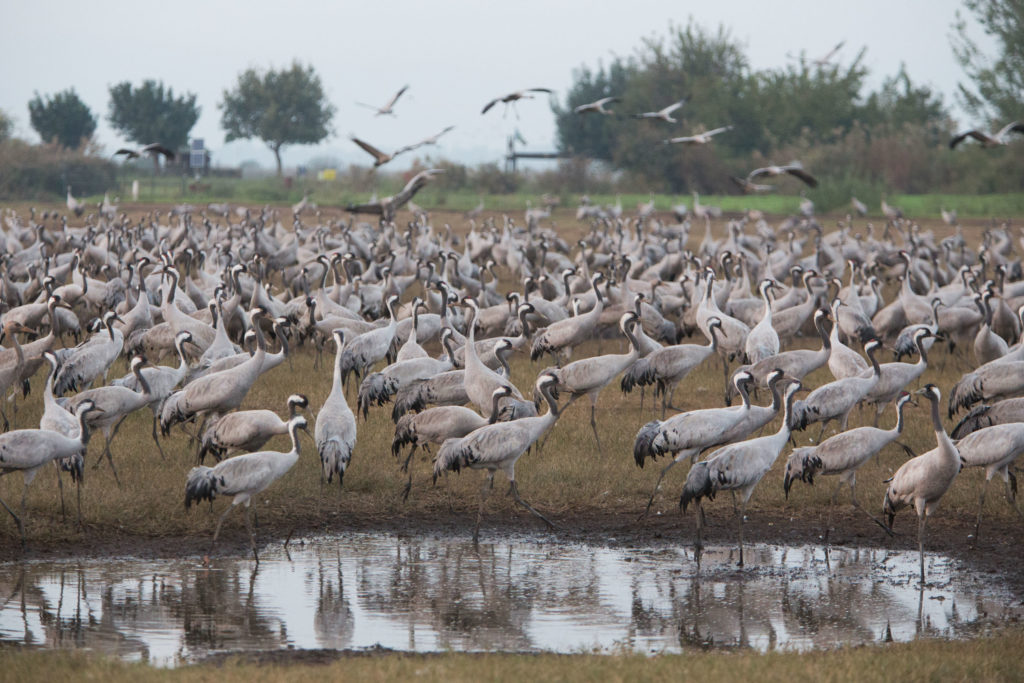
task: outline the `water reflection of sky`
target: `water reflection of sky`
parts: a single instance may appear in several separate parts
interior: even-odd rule
[[[0,640],[50,647],[78,647],[169,666],[220,652],[297,648],[365,648],[374,646],[413,651],[602,651],[678,652],[699,647],[737,647],[804,650],[930,636],[961,638],[1021,617],[1024,607],[991,575],[978,575],[946,557],[928,556],[929,585],[922,591],[917,587],[917,554],[876,549],[833,549],[827,561],[822,547],[752,546],[746,570],[736,570],[734,550],[720,547],[704,553],[699,576],[690,550],[663,548],[626,549],[557,544],[529,538],[475,547],[463,538],[402,538],[386,535],[355,534],[313,540],[291,550],[291,560],[279,548],[267,550],[258,570],[248,558],[217,557],[211,570],[184,560],[105,560],[0,565]]]

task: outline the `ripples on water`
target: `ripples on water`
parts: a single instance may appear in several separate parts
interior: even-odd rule
[[[190,560],[113,559],[0,565],[0,640],[47,647],[80,648],[166,665],[199,660],[212,653],[285,649],[384,647],[412,651],[679,652],[696,648],[811,649],[931,636],[962,638],[1020,618],[1024,608],[992,575],[978,575],[946,557],[928,556],[929,585],[921,591],[917,585],[917,554],[874,549],[831,549],[828,567],[823,547],[749,546],[748,568],[736,571],[731,549],[713,549],[704,553],[699,576],[689,550],[666,548],[613,548],[552,543],[541,537],[474,546],[463,538],[404,538],[388,535],[353,534],[310,541],[286,553],[268,548],[258,568],[249,558],[216,557],[210,570]]]

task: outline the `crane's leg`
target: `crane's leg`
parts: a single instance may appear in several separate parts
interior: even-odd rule
[[[739,532],[739,561],[737,565],[739,567],[744,567],[744,525],[745,511],[747,503],[745,499],[741,504],[740,511],[740,515],[738,516]]]
[[[829,543],[829,539],[832,523],[832,515],[840,490],[843,485],[843,481],[837,482],[837,484],[833,492],[828,509],[826,527],[824,535],[824,542],[827,547]]]
[[[664,477],[671,468],[673,467],[684,457],[683,454],[677,454],[669,463],[667,466],[662,469],[650,496],[648,503],[644,511],[638,519],[638,521],[643,519],[648,515],[653,503],[654,498]]]
[[[986,477],[981,487],[981,492],[980,492],[977,516],[973,539],[970,546],[975,548],[979,538],[979,533],[985,497],[990,478]]]
[[[3,422],[3,432],[9,431],[10,425],[6,414],[1,407],[0,410],[0,416],[2,416]]]
[[[401,501],[406,502],[410,492],[412,484],[413,473],[409,466],[415,452],[418,447],[418,443],[415,443],[408,456],[402,466],[402,471],[408,472],[408,479],[404,487]]]
[[[162,460],[166,460],[165,454],[163,451],[158,439],[157,428],[157,416],[154,412],[152,420],[152,430],[151,432],[152,438],[161,456]]]
[[[823,421],[817,438],[814,444],[820,444],[828,421]]]
[[[484,480],[481,487],[481,492],[477,518],[473,534],[473,540],[474,544],[478,544],[479,530],[485,503],[489,495],[493,485],[494,471],[489,471],[487,476]]]
[[[235,506],[233,504],[228,506],[226,510],[221,514],[216,525],[214,534],[211,543],[206,562],[208,565],[209,559],[209,555],[212,554],[223,523],[226,518]]]
[[[81,510],[81,490],[82,482],[80,478],[75,487],[76,491],[77,505],[77,527],[79,530],[83,530],[83,526]]]
[[[678,381],[672,384],[671,392],[668,399],[668,407],[678,412],[681,412],[681,409],[673,405],[674,395],[678,386],[679,382]],[[662,420],[665,417],[664,406],[663,407],[663,413]]]
[[[517,482],[513,479],[510,483],[510,492],[516,501],[534,515],[543,521],[547,525],[549,529],[554,529],[555,525],[543,515],[535,509],[520,496],[518,489]]]
[[[65,503],[63,493],[63,479],[62,481],[60,466],[56,459],[53,463],[55,467],[59,490],[61,509],[62,522],[66,522]]]
[[[697,503],[697,508],[695,511],[696,532],[695,547],[696,551],[698,554],[702,551],[704,546],[703,541],[703,534],[705,518],[704,515],[702,501],[698,500]]]
[[[925,512],[919,516],[919,531],[918,535],[920,564],[920,575],[922,587],[925,582],[925,568],[923,546],[923,540],[925,532],[927,513]]]
[[[889,537],[893,537],[895,534],[884,522],[870,514],[859,502],[855,493],[855,487],[851,485],[851,499],[853,506],[863,512],[866,516],[883,529]]]
[[[1017,482],[1015,474],[1011,471],[1007,471],[1006,484],[1006,492],[1008,501],[1020,517],[1024,518],[1024,514],[1016,503],[1017,493]]]
[[[597,401],[596,396],[591,399],[592,404],[591,409],[590,423],[594,434],[598,449],[599,456],[603,458],[603,450],[597,430],[596,417],[596,403]]]
[[[0,499],[0,503],[11,516],[17,525],[21,540],[21,542],[23,553],[26,549],[26,541],[24,528],[22,520],[6,503],[1,497]]]
[[[254,532],[250,515],[251,507],[246,504],[245,515],[245,520],[250,539],[250,545],[256,564],[259,565],[259,559],[254,536]]]
[[[115,478],[115,480],[119,488],[122,486],[115,466],[112,459],[112,455],[110,447],[111,437],[106,438],[105,451],[105,455],[110,465]]]

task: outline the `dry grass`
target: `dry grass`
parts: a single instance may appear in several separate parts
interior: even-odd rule
[[[63,680],[102,680],[108,683],[124,681],[206,681],[231,682],[333,680],[384,681],[410,679],[456,681],[502,680],[613,681],[743,680],[782,681],[881,681],[885,680],[982,681],[1020,680],[1024,673],[1024,666],[1018,654],[1024,645],[1024,633],[1011,630],[996,636],[964,642],[925,640],[882,647],[844,648],[833,652],[760,654],[748,652],[730,654],[699,652],[683,655],[647,657],[640,655],[605,656],[589,655],[553,655],[453,654],[431,655],[394,654],[366,656],[323,657],[318,663],[249,663],[233,660],[221,665],[195,665],[169,671],[79,652],[47,652],[0,649],[0,664],[6,679],[25,682]]]
[[[30,487],[28,526],[30,546],[56,546],[69,542],[88,542],[92,533],[150,538],[200,535],[206,539],[214,520],[204,507],[186,512],[183,506],[184,481],[195,461],[194,451],[180,430],[163,442],[168,458],[162,461],[150,438],[150,412],[141,410],[125,422],[114,444],[114,458],[125,486],[118,488],[106,464],[93,470],[103,446],[101,434],[90,443],[83,499],[84,532],[61,520],[54,470],[47,467]],[[448,510],[444,483],[430,487],[428,456],[417,457],[412,494],[406,504],[399,499],[405,476],[390,453],[393,428],[389,407],[371,409],[368,421],[359,421],[357,446],[343,489],[327,488],[320,502],[319,462],[312,442],[304,437],[304,452],[295,468],[258,498],[259,523],[287,531],[290,527],[339,529],[350,520],[393,526],[397,519],[450,519],[469,528],[476,505],[481,474],[474,471],[448,477],[447,486],[454,504],[454,516]],[[590,513],[634,515],[641,511],[660,468],[660,462],[638,471],[632,457],[633,439],[640,424],[661,415],[649,394],[642,416],[637,393],[623,397],[616,381],[602,393],[597,414],[606,455],[598,457],[589,424],[589,404],[579,400],[556,424],[543,452],[525,455],[516,469],[523,497],[570,529],[576,516]],[[330,389],[330,353],[325,353],[326,368],[315,369],[309,346],[296,349],[293,369],[284,364],[258,380],[242,408],[269,407],[283,411],[287,395],[298,391],[310,397],[310,422]],[[788,502],[782,497],[782,470],[787,449],[752,497],[750,515],[765,511],[821,519],[834,481],[824,477],[814,488],[797,483]],[[675,402],[684,409],[722,405],[722,373],[717,363],[698,368],[678,390]],[[906,457],[894,446],[882,455],[879,464],[867,463],[858,479],[859,497],[873,513],[879,512],[886,478]],[[968,470],[960,476],[944,500],[939,515],[963,521],[965,537],[976,505],[981,471]],[[908,408],[907,443],[919,453],[935,446],[926,405]],[[938,349],[923,380],[937,383],[946,394],[967,364]],[[674,514],[687,467],[683,464],[669,474],[653,510]],[[18,413],[19,426],[37,425],[41,408],[42,373],[33,381],[34,393]],[[513,363],[513,379],[526,395],[544,363],[532,363],[520,355]],[[993,492],[985,503],[988,520],[1015,517],[1003,498]],[[0,478],[0,498],[17,503],[21,494],[21,476]],[[620,352],[625,345],[623,340],[609,340],[578,350],[576,357],[599,352]],[[0,517],[0,545],[15,548],[16,529],[10,517]],[[510,499],[493,495],[487,509],[490,520],[511,510]],[[567,214],[558,216],[560,229],[570,241],[584,229]],[[224,531],[240,536],[244,526],[240,515],[228,519]],[[813,387],[828,379],[824,369],[807,379]],[[434,222],[462,224],[456,215],[437,215]],[[709,506],[711,517],[728,506],[727,499]],[[872,420],[867,412],[850,420],[853,427]],[[796,439],[801,446],[817,433],[816,426]],[[287,450],[287,438],[282,436],[267,446]],[[891,425],[896,418],[891,410],[883,417],[883,426]],[[124,362],[117,363],[110,377],[125,373]],[[932,225],[940,237],[948,230]],[[534,521],[521,517],[525,529]],[[978,237],[980,225],[968,232]]]

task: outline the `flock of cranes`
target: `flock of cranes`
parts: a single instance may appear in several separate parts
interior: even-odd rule
[[[849,486],[852,504],[891,535],[895,514],[907,506],[917,514],[923,580],[925,524],[964,467],[985,467],[985,481],[1001,477],[1016,510],[1014,464],[1024,445],[1024,281],[1009,227],[991,227],[980,244],[969,244],[958,226],[942,236],[898,218],[879,228],[847,217],[831,229],[806,216],[773,226],[763,219],[676,221],[652,213],[590,219],[574,243],[533,214],[521,225],[508,216],[470,222],[465,233],[433,224],[424,212],[396,223],[394,204],[373,223],[257,210],[226,217],[207,211],[137,217],[89,215],[80,227],[5,210],[0,223],[4,348],[0,349],[0,390],[12,409],[45,364],[44,412],[38,428],[11,429],[0,436],[0,474],[25,473],[20,511],[1,500],[24,540],[28,484],[50,463],[79,481],[89,433],[103,433],[105,458],[119,486],[114,453],[119,426],[135,411],[151,410],[154,447],[163,457],[167,437],[179,429],[192,436],[197,463],[183,483],[186,504],[223,497],[233,499],[216,522],[213,543],[231,509],[243,507],[253,553],[259,560],[249,512],[253,498],[301,462],[300,433],[312,428],[323,488],[355,466],[387,466],[373,453],[354,461],[361,416],[385,408],[395,423],[392,451],[410,472],[415,451],[433,447],[433,478],[470,468],[485,471],[473,535],[476,540],[496,472],[505,473],[513,500],[550,527],[555,523],[523,498],[514,472],[530,449],[541,451],[572,403],[586,396],[597,457],[624,457],[604,448],[599,410],[602,392],[615,382],[625,394],[652,386],[662,417],[639,427],[632,450],[636,464],[667,457],[646,509],[672,466],[690,460],[679,507],[696,506],[697,546],[703,545],[706,503],[722,490],[737,494],[741,565],[746,504],[799,432],[818,427],[814,440],[789,450],[779,484],[790,497],[794,482],[837,476],[828,518],[842,488]],[[914,394],[929,402],[936,448],[907,460],[891,477],[878,519],[860,504],[855,488],[862,465],[893,443],[914,454],[900,438]],[[286,361],[299,343],[334,354],[330,394],[314,407],[297,385],[285,405],[239,410],[263,375]],[[940,388],[930,381],[929,350],[941,338],[968,371],[947,392],[948,417],[968,411],[950,435],[942,422]],[[721,363],[725,404],[677,409],[676,393],[698,365]],[[529,388],[515,385],[509,363],[528,362],[541,363]],[[601,338],[622,340],[623,349],[578,357]],[[848,428],[858,406],[866,406],[875,424]],[[289,451],[263,450],[273,435],[290,435]],[[877,419],[891,406],[898,417],[894,429],[879,429]],[[119,356],[128,359],[128,375],[108,377]],[[826,367],[833,379],[813,387],[808,378]],[[770,167],[757,174],[797,173],[793,167]],[[986,488],[982,488],[974,539],[978,536]],[[165,457],[182,457],[180,445]],[[894,363],[881,357],[895,348]]]

